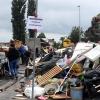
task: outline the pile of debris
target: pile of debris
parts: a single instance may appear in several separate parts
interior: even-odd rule
[[[68,99],[77,100],[81,100],[88,97],[93,98],[98,95],[100,95],[100,46],[99,44],[89,43],[79,43],[74,47],[76,48],[69,47],[71,48],[63,48],[65,49],[55,51],[45,55],[45,56],[39,59],[35,66],[35,70],[34,89],[34,97],[38,99],[36,100],[47,100],[50,98],[58,100],[61,99],[65,100]],[[24,85],[22,89],[23,92],[27,97],[32,98],[32,88],[33,84],[32,83],[33,77],[32,70],[33,72],[33,67],[32,63],[27,66],[25,73],[26,81],[25,79]]]

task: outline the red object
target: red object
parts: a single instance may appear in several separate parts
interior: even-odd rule
[[[71,62],[71,60],[69,59],[67,59],[67,64],[70,64]]]
[[[41,96],[37,98],[39,99],[37,100],[47,100],[48,98],[43,96]]]

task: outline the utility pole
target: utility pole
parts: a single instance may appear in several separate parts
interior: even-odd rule
[[[77,6],[79,11],[79,16],[78,14],[79,18],[79,41],[81,41],[81,27],[80,16],[80,5]]]

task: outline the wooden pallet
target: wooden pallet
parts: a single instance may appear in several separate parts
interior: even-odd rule
[[[66,100],[72,98],[70,97],[65,94],[54,94],[56,95],[51,95],[50,98],[52,98],[54,100]]]
[[[39,78],[38,77],[37,81],[40,86],[45,84],[49,81],[48,80],[52,78],[56,75],[60,73],[63,69],[61,67],[57,66],[54,67],[47,72]]]

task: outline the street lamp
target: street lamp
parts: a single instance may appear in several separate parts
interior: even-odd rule
[[[81,30],[80,19],[80,5],[77,6],[79,11],[79,16],[78,14],[79,18],[79,41],[81,41]]]

